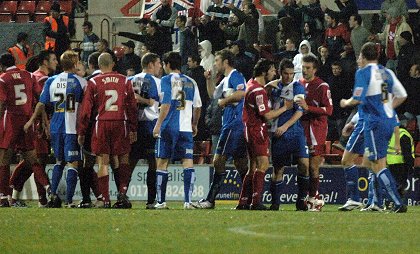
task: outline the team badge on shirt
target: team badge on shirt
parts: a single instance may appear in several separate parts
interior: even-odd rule
[[[356,97],[360,97],[361,96],[363,92],[363,88],[361,87],[357,87],[354,91],[354,96]]]
[[[264,102],[263,95],[257,95],[256,98],[256,103],[258,107],[259,111],[265,111],[265,107]]]

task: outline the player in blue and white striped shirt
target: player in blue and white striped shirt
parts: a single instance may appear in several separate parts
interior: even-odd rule
[[[397,190],[395,182],[390,171],[386,167],[386,158],[388,145],[394,129],[397,124],[394,115],[394,109],[403,103],[407,96],[405,89],[392,71],[378,64],[378,54],[375,44],[371,43],[367,43],[362,47],[358,62],[361,67],[356,73],[356,79],[352,98],[341,101],[340,106],[345,107],[360,104],[359,108],[359,112],[363,114],[365,127],[364,131],[365,145],[365,159],[369,159],[372,169],[376,175],[381,188],[385,189],[389,197],[395,203],[394,212],[406,212],[407,210]]]
[[[170,74],[163,77],[161,81],[161,104],[159,116],[153,132],[154,137],[157,138],[155,153],[157,160],[157,200],[156,209],[162,209],[166,208],[166,187],[168,180],[168,172],[167,170],[169,159],[182,159],[182,163],[184,170],[184,189],[185,199],[184,208],[189,209],[193,208],[191,204],[191,197],[195,180],[195,172],[193,166],[193,137],[197,132],[197,125],[200,115],[202,105],[197,84],[194,80],[180,72],[181,64],[181,58],[179,54],[174,52],[169,52],[164,55],[163,62],[165,72]]]

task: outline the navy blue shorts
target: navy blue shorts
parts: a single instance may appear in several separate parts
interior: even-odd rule
[[[273,168],[277,168],[285,166],[290,166],[292,163],[292,156],[295,158],[309,158],[309,150],[306,142],[306,138],[304,134],[300,135],[288,135],[286,131],[286,133],[278,138],[273,136],[272,140],[271,149]]]
[[[216,154],[223,155],[228,158],[233,157],[234,159],[239,158],[246,158],[247,156],[246,141],[244,137],[244,133],[243,128],[237,130],[231,129],[222,129],[216,149]]]
[[[388,146],[394,130],[395,125],[394,123],[394,119],[389,119],[389,120],[369,122],[365,122],[365,129],[364,133],[365,143],[365,149],[368,153],[368,157],[370,161],[378,160],[387,156],[387,152]]]
[[[161,137],[156,140],[155,149],[155,154],[156,158],[179,159],[193,159],[193,139],[192,132],[172,132],[169,130],[162,130],[161,133]]]
[[[346,150],[352,153],[356,154],[363,155],[365,150],[364,133],[364,123],[362,122],[358,122],[349,139],[346,145]]]
[[[137,141],[131,145],[130,158],[138,160],[141,159],[154,159],[155,151],[155,144],[156,140],[153,136],[153,129],[156,123],[156,120],[152,121],[139,121],[137,131]]]
[[[53,149],[55,158],[59,161],[71,162],[78,161],[82,161],[82,154],[79,144],[78,146],[77,135],[75,134],[53,133],[51,133],[51,145]]]

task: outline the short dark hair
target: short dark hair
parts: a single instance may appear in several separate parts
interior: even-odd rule
[[[19,43],[23,41],[28,39],[28,34],[24,32],[20,32],[17,36],[17,42]]]
[[[15,65],[15,60],[13,56],[9,53],[5,53],[0,56],[0,64],[5,67],[10,67]]]
[[[153,21],[150,20],[148,23],[151,27],[154,27],[157,31],[159,28],[159,26],[157,22]]]
[[[141,59],[141,65],[143,69],[148,68],[146,67],[150,64],[148,63],[154,63],[158,58],[159,60],[159,55],[158,55],[154,53],[146,53]]]
[[[234,65],[234,55],[231,51],[226,49],[222,49],[222,50],[216,52],[216,56],[220,56],[222,60],[222,61],[227,60],[230,67]]]
[[[87,21],[84,21],[83,25],[81,26],[85,27],[85,26],[89,28],[91,31],[93,27],[93,26],[91,22]]]
[[[56,54],[51,50],[41,50],[37,56],[38,66],[41,66],[42,65],[44,60],[50,61],[49,60],[51,54]]]
[[[353,14],[350,16],[353,16],[355,21],[359,24],[357,25],[361,25],[362,23],[362,19],[361,15],[357,14]]]
[[[319,68],[319,63],[318,59],[314,56],[310,55],[305,55],[304,57],[303,55],[302,62],[312,63],[314,68],[317,69]]]
[[[266,73],[271,69],[269,68],[274,67],[274,62],[270,60],[263,58],[261,58],[256,64],[254,67],[253,72],[253,76],[254,78],[260,76],[264,74],[262,73]]]
[[[370,61],[378,60],[379,54],[376,46],[375,43],[371,42],[367,42],[362,46],[361,51],[362,56],[367,60]]]
[[[170,65],[170,69],[175,70],[179,70],[181,69],[182,59],[179,53],[175,52],[171,51],[173,52],[168,52],[164,54],[163,58],[163,62]]]
[[[92,67],[96,70],[100,69],[99,67],[98,60],[101,53],[99,52],[95,52],[91,54],[90,54],[88,58],[88,64],[94,66]]]
[[[100,39],[99,42],[103,44],[104,44],[104,45],[107,49],[109,46],[109,42],[105,39]]]
[[[195,62],[200,63],[201,61],[201,59],[199,55],[196,54],[192,54],[194,55],[187,56],[191,58],[193,62]]]
[[[342,65],[340,61],[335,61],[330,65],[333,66],[340,66],[338,67],[342,68]]]
[[[182,22],[186,23],[187,21],[187,17],[184,15],[179,15],[177,18]]]
[[[284,70],[290,68],[294,69],[294,65],[292,61],[289,59],[285,58],[280,62],[279,67],[280,73]]]

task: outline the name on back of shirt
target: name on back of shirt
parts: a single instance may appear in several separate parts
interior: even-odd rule
[[[13,79],[21,79],[20,73],[13,73],[12,75]]]
[[[102,79],[102,81],[104,84],[111,83],[117,83],[119,82],[119,78],[115,77],[106,77]]]

